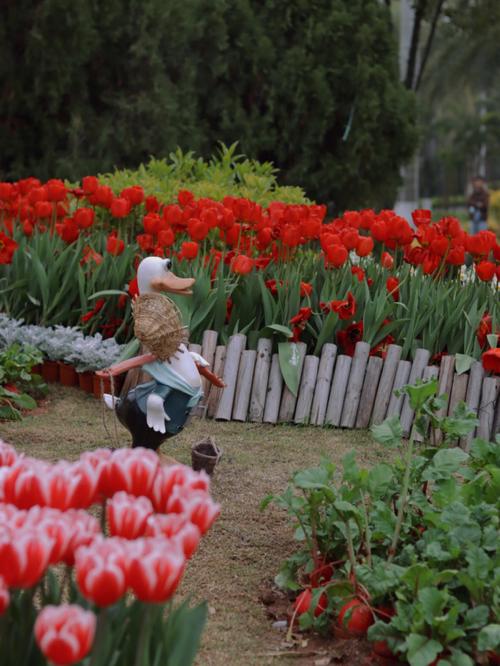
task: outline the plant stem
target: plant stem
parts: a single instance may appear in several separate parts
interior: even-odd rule
[[[365,533],[367,557],[367,563],[370,568],[372,567],[371,539],[371,531],[369,525],[369,520],[366,499],[364,492],[362,492],[362,504],[365,521]]]
[[[144,604],[140,628],[138,643],[134,666],[149,666],[149,659],[144,659],[145,653],[148,652],[149,626],[149,618],[152,608],[151,604]]]
[[[94,641],[94,645],[92,649],[91,658],[89,666],[98,666],[101,658],[107,656],[103,654],[103,646],[107,632],[108,616],[107,608],[101,608],[101,609],[98,615],[97,622],[96,636]]]
[[[352,573],[356,579],[356,561],[354,551],[352,535],[350,526],[349,519],[345,519],[346,533],[347,545],[349,560],[351,565]]]
[[[411,464],[413,455],[414,441],[414,429],[412,429],[408,447],[406,466],[402,489],[400,496],[400,502],[395,529],[389,552],[388,562],[392,561],[396,553],[396,549],[399,541],[402,525],[408,497],[411,469]],[[418,418],[419,414],[415,416]]]

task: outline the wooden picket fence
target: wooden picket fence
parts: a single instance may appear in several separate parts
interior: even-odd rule
[[[469,373],[456,374],[454,356],[444,356],[440,367],[429,364],[431,353],[426,349],[417,349],[413,362],[401,360],[402,347],[390,344],[385,359],[369,355],[371,346],[364,342],[358,342],[353,357],[337,354],[337,345],[328,343],[323,346],[321,357],[306,354],[306,344],[297,343],[300,380],[298,394],[294,396],[285,384],[280,370],[278,354],[272,354],[272,341],[266,338],[260,339],[256,350],[246,350],[246,336],[241,334],[233,335],[226,346],[217,344],[218,334],[214,331],[205,331],[201,345],[189,344],[190,350],[200,353],[209,363],[215,373],[223,377],[226,387],[222,390],[205,382],[205,396],[202,406],[202,415],[218,420],[276,424],[289,423],[348,428],[365,428],[382,422],[385,418],[396,415],[400,417],[404,435],[409,436],[415,416],[407,396],[395,396],[394,391],[407,384],[413,384],[419,379],[439,378],[439,394],[449,395],[445,414],[452,414],[459,401],[465,401],[469,408],[479,416],[477,431],[462,439],[460,445],[467,450],[473,437],[492,438],[500,429],[500,378],[485,376],[481,363],[474,363]],[[439,442],[440,432],[433,434]]]

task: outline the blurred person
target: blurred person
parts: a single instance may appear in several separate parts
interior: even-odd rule
[[[472,191],[468,199],[468,203],[470,219],[470,233],[475,234],[482,230],[487,229],[487,221],[489,201],[489,194],[485,180],[480,176],[476,176],[472,182]]]

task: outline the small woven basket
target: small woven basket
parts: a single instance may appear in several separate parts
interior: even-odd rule
[[[135,335],[144,346],[160,360],[164,361],[171,357],[179,348],[180,344],[187,341],[187,328],[183,327],[180,313],[174,302],[161,294],[144,294],[139,296],[133,301],[134,331]]]

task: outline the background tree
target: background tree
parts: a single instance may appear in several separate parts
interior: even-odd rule
[[[281,170],[284,182],[303,185],[312,198],[333,202],[336,207],[391,204],[399,177],[399,166],[412,154],[416,141],[413,97],[399,81],[395,43],[386,7],[377,0],[190,0],[180,3],[161,0],[74,0],[69,10],[65,0],[8,0],[4,4],[0,36],[0,118],[3,177],[13,178],[34,174],[42,178],[61,176],[75,179],[87,173],[137,164],[152,154],[163,156],[178,146],[208,155],[220,140],[229,144],[239,139],[240,149],[256,159],[273,160]]]

